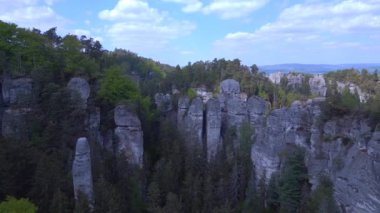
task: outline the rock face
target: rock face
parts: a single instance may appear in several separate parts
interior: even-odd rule
[[[73,91],[77,92],[77,94],[79,94],[80,101],[82,102],[79,104],[85,108],[86,108],[87,104],[87,101],[90,95],[90,87],[87,81],[87,80],[84,79],[79,77],[73,77],[68,83],[67,88],[71,89]]]
[[[207,137],[206,135],[207,150],[207,154],[208,160],[210,160],[214,158],[217,152],[220,145],[221,139],[221,126],[222,122],[221,113],[220,103],[218,99],[215,98],[211,99],[207,102],[206,127]]]
[[[367,102],[369,98],[369,94],[366,93],[362,91],[360,87],[353,83],[345,83],[337,81],[337,88],[339,93],[343,93],[344,89],[347,88],[349,89],[350,93],[355,95],[356,93],[359,97],[359,99],[361,103],[365,103]]]
[[[302,84],[304,80],[304,75],[300,73],[296,74],[298,73],[289,73],[289,75],[288,73],[286,77],[288,81],[288,82],[287,86],[289,87],[296,88],[302,85]]]
[[[320,96],[324,97],[326,96],[327,88],[325,80],[322,74],[317,74],[310,78],[309,81],[310,90],[311,94],[312,94],[316,96]]]
[[[317,98],[305,102],[295,101],[289,109],[284,108],[273,110],[268,116],[261,130],[257,131],[260,124],[251,121],[251,125],[256,129],[256,141],[252,148],[251,157],[256,169],[256,173],[259,177],[264,174],[268,181],[274,172],[279,171],[281,163],[280,153],[284,152],[289,146],[296,146],[305,148],[305,163],[308,168],[310,182],[315,189],[319,175],[326,174],[331,179],[334,184],[334,194],[337,201],[342,210],[346,212],[378,212],[380,209],[380,187],[379,182],[380,176],[380,172],[379,132],[372,133],[366,122],[349,118],[340,118],[332,119],[326,122],[321,122],[320,116],[321,114],[320,105],[324,98]]]
[[[240,83],[235,80],[231,79],[227,79],[223,81],[222,81],[220,85],[220,92],[227,95],[239,95],[240,93]]]
[[[155,99],[155,103],[158,109],[162,112],[168,112],[172,110],[173,108],[171,97],[171,95],[169,94],[165,94],[165,95],[161,93],[156,93],[154,97]]]
[[[92,172],[91,163],[91,157],[90,148],[88,143],[87,138],[83,137],[77,140],[76,147],[75,156],[72,168],[73,182],[75,197],[77,200],[80,192],[86,197],[91,208],[93,208],[94,203],[93,188]]]
[[[138,165],[139,167],[143,167],[143,134],[140,121],[138,117],[128,109],[128,107],[124,105],[120,105],[115,108],[114,113],[114,120],[117,127],[116,127],[114,132],[117,138],[116,145],[116,152],[124,156],[130,164]]]
[[[28,78],[11,79],[5,78],[2,83],[2,90],[3,102],[7,104],[20,106],[25,106],[30,104],[32,100],[32,79]]]
[[[268,77],[271,82],[275,84],[280,84],[281,80],[285,75],[286,74],[279,72],[274,73],[269,74],[269,76]]]
[[[200,97],[197,97],[192,100],[190,105],[188,97],[181,97],[179,100],[178,108],[177,123],[180,131],[186,136],[185,140],[187,141],[188,147],[201,147],[203,143],[203,103]]]

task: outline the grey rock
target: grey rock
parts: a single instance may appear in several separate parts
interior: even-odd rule
[[[208,92],[205,86],[201,87],[195,88],[194,89],[197,95],[198,96],[202,99],[203,103],[207,103],[209,99],[211,99],[213,97],[213,93],[212,92]]]
[[[217,152],[220,147],[221,137],[221,126],[222,122],[221,113],[220,103],[218,99],[214,98],[213,98],[209,100],[208,101],[206,107],[207,107],[206,118],[206,129],[207,137],[206,135],[207,149],[207,157],[209,161],[214,158]]]
[[[203,141],[202,137],[203,131],[203,103],[200,97],[197,97],[192,100],[190,105],[189,102],[189,98],[185,97],[181,97],[178,103],[178,107],[177,122],[178,128],[181,133],[185,138],[187,146],[187,148],[198,148],[202,145]]]
[[[162,112],[168,112],[172,110],[173,108],[171,97],[170,93],[165,95],[161,93],[156,93],[154,97],[155,99],[155,103],[158,109]]]
[[[116,126],[120,126],[138,129],[140,130],[141,128],[141,123],[138,117],[133,113],[132,113],[126,105],[118,105],[114,110],[114,119]]]
[[[190,135],[189,140],[193,143],[197,145],[202,145],[202,140],[203,120],[203,103],[201,99],[202,98],[197,97],[192,100],[192,101],[187,114],[187,120],[186,118],[187,127],[187,131]]]
[[[334,195],[342,211],[347,212],[380,212],[380,187],[379,183],[380,177],[380,132],[372,132],[365,120],[351,117],[335,118],[331,119],[324,123],[320,120],[321,112],[320,104],[324,101],[323,97],[303,102],[298,101],[292,104],[290,108],[277,109],[272,111],[268,116],[262,129],[256,133],[256,141],[252,147],[251,158],[255,166],[258,178],[264,175],[268,181],[272,174],[280,170],[281,158],[280,153],[284,152],[288,146],[294,146],[303,147],[305,151],[305,163],[308,168],[309,180],[315,190],[318,183],[318,177],[322,174],[327,175],[332,181],[334,185]]]
[[[240,83],[233,79],[227,79],[223,81],[222,81],[220,85],[220,92],[224,94],[231,95],[236,95],[240,94]]]
[[[90,86],[87,81],[87,80],[84,79],[79,77],[75,77],[71,79],[70,80],[67,85],[67,89],[68,88],[71,90],[76,92],[79,96],[81,102],[80,105],[81,106],[84,108],[88,107],[87,106],[87,101],[90,95]]]
[[[280,84],[281,80],[285,75],[285,74],[280,72],[277,72],[269,74],[269,76],[268,77],[271,82],[275,84]]]
[[[311,94],[315,95],[316,96],[320,96],[325,97],[326,95],[327,89],[326,82],[323,76],[324,75],[318,74],[315,75],[309,79],[309,83]]]
[[[287,86],[290,87],[295,88],[301,86],[303,81],[304,81],[304,75],[300,73],[290,73],[286,75],[287,79],[288,79],[288,83]]]
[[[82,137],[77,140],[76,145],[75,157],[72,168],[73,182],[75,198],[78,199],[79,193],[82,193],[86,197],[91,208],[93,208],[94,203],[93,186],[92,174],[91,159],[91,155],[90,148],[86,137]]]
[[[22,106],[26,106],[30,104],[32,100],[32,79],[28,78],[22,78],[14,79],[4,78],[2,84],[2,94],[4,103],[12,105]]]
[[[125,157],[129,163],[137,165],[142,168],[143,164],[143,132],[141,127],[141,123],[137,115],[131,112],[126,105],[120,105],[115,108],[114,113],[114,119],[117,126],[114,132],[117,139],[116,144],[116,152],[121,155]]]
[[[262,98],[255,96],[253,96],[249,98],[247,102],[247,106],[249,121],[252,127],[258,130],[259,129],[263,128],[265,123],[265,116],[269,111],[269,103],[262,99]]]
[[[141,168],[143,165],[143,133],[142,131],[135,128],[135,127],[131,128],[127,127],[117,127],[114,132],[116,137],[117,137],[117,153],[121,155],[126,158],[127,161],[131,164],[137,165]]]
[[[231,127],[235,127],[238,129],[242,123],[244,121],[248,121],[248,117],[247,106],[246,102],[242,100],[238,97],[232,96],[234,97],[228,97],[225,101],[225,108],[226,114],[225,125],[227,128]]]

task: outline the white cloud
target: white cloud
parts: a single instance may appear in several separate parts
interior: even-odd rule
[[[165,2],[172,2],[176,3],[185,4],[185,5],[182,9],[183,12],[189,13],[196,12],[202,9],[203,5],[203,3],[201,1],[197,0],[162,0]]]
[[[4,0],[0,0],[0,5],[2,5],[0,8],[0,19],[6,22],[16,23],[18,26],[30,28],[37,28],[44,31],[50,29],[51,27],[62,26],[68,21],[60,16],[52,9],[51,4],[53,4],[54,0],[49,0],[45,1],[39,0],[14,0],[10,1]]]
[[[99,17],[100,19],[112,21],[112,25],[107,28],[106,33],[114,47],[120,47],[143,53],[148,53],[152,51],[162,49],[171,40],[179,38],[181,36],[189,34],[196,27],[194,24],[187,21],[179,21],[172,18],[165,12],[162,12],[154,8],[150,7],[147,1],[139,0],[119,0],[115,7],[110,10],[104,10],[99,13]]]
[[[340,49],[350,50],[352,53],[361,48],[366,50],[380,41],[370,35],[380,34],[380,1],[376,0],[345,0],[337,2],[322,3],[314,1],[307,3],[294,5],[283,10],[276,21],[264,25],[252,32],[241,32],[229,33],[222,39],[215,42],[214,46],[218,52],[223,50],[226,54],[234,52],[243,54],[251,54],[259,49],[264,52],[276,51],[286,54],[290,53],[307,55],[307,51],[328,51],[332,49]]]
[[[185,5],[181,10],[188,13],[193,12],[201,12],[205,14],[217,14],[220,18],[225,19],[241,18],[248,15],[252,12],[262,7],[267,4],[270,0],[212,0],[209,4],[205,5],[201,1],[197,0],[162,0],[168,2],[180,3]]]
[[[223,19],[227,19],[238,18],[243,17],[248,15],[253,11],[258,9],[264,6],[268,1],[269,0],[213,0],[210,4],[203,8],[203,12],[206,14],[216,13],[217,14]]]

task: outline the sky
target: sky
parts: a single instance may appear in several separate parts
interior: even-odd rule
[[[0,0],[0,20],[14,23],[21,27],[36,28],[45,31],[56,26],[58,33],[63,36],[67,34],[85,35],[100,41],[105,49],[122,48],[136,53],[141,56],[172,65],[185,65],[189,62],[213,60],[214,58],[239,59],[246,65],[263,65],[289,63],[320,64],[367,63],[380,63],[380,0],[216,0],[57,0]]]

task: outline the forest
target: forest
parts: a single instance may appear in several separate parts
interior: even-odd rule
[[[175,89],[180,92],[171,98],[175,109],[180,95],[194,96],[194,88],[203,87],[215,94],[220,92],[219,83],[226,79],[236,79],[240,84],[241,91],[249,96],[257,96],[268,102],[271,110],[289,107],[296,100],[306,100],[314,97],[307,82],[313,76],[306,74],[302,85],[290,88],[285,79],[278,84],[273,84],[255,64],[249,66],[243,65],[239,59],[230,60],[218,59],[189,63],[185,66],[170,66],[141,56],[124,49],[105,50],[100,42],[86,36],[68,35],[61,37],[54,27],[45,32],[35,29],[20,28],[13,24],[0,21],[0,76],[12,79],[28,77],[33,81],[33,100],[24,100],[32,111],[27,120],[26,137],[15,139],[0,137],[0,212],[55,212],[59,213],[70,212],[111,212],[212,212],[216,213],[247,212],[340,212],[334,197],[332,181],[326,176],[320,176],[318,187],[312,189],[308,179],[308,169],[305,164],[305,149],[291,146],[282,155],[283,163],[280,170],[269,179],[256,173],[251,157],[251,148],[254,143],[255,130],[246,122],[238,128],[227,128],[222,132],[223,146],[213,160],[209,161],[202,150],[188,149],[184,138],[170,115],[161,113],[153,102],[156,93],[170,93]],[[100,130],[103,134],[114,127],[113,110],[120,103],[128,105],[140,118],[143,132],[144,156],[142,168],[130,164],[120,156],[115,155],[90,139],[94,192],[94,207],[90,206],[85,196],[74,197],[72,171],[75,143],[78,137],[87,137],[89,133],[84,121],[88,113],[100,109]],[[335,71],[324,74],[327,81],[327,93],[323,113],[325,119],[342,116],[356,116],[370,120],[373,130],[380,121],[380,87],[378,73],[352,69]],[[71,77],[82,77],[90,83],[91,91],[86,110],[81,107],[66,86]],[[371,95],[366,103],[361,103],[357,94],[351,94],[347,87],[341,94],[336,89],[336,80],[354,83]],[[9,107],[1,99],[0,108]],[[234,145],[238,139],[239,147]]]

